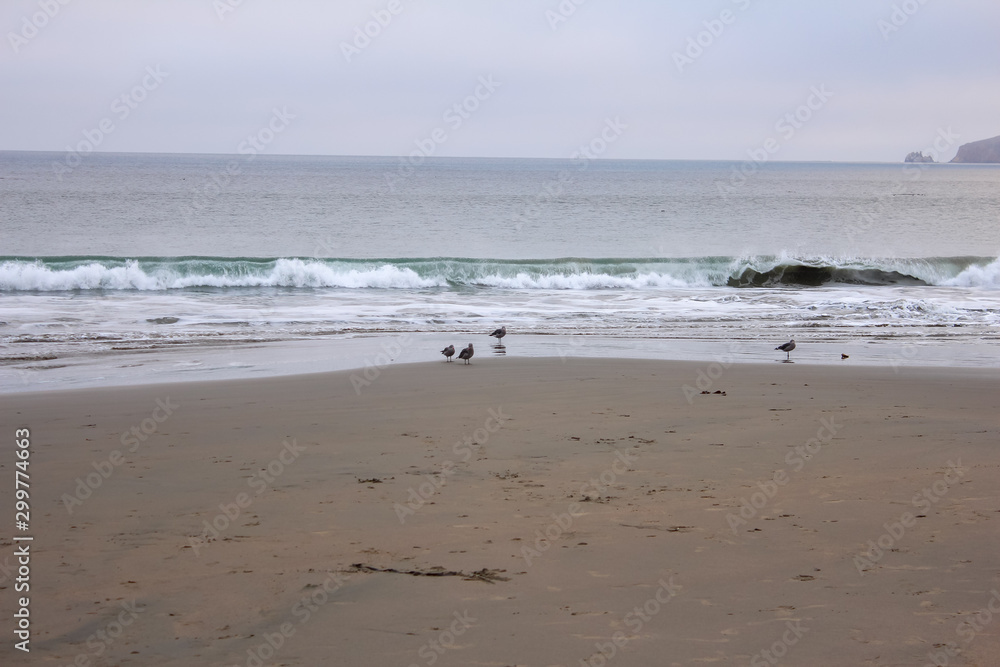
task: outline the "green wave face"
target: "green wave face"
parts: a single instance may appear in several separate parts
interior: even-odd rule
[[[917,285],[946,285],[993,288],[1000,286],[1000,260],[988,257],[896,259],[862,258],[793,258],[781,256],[670,258],[573,258],[522,260],[450,258],[364,259],[217,257],[68,257],[0,257],[0,291],[59,291],[89,289],[116,290],[164,290],[206,287],[239,289],[248,287],[425,289],[469,288],[585,290],[589,289],[738,288],[779,288],[847,284],[872,286]]]

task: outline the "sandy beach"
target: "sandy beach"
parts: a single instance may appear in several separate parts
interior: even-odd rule
[[[14,508],[14,431],[28,428],[31,442],[30,655],[13,649],[16,563],[10,529],[2,540],[2,664],[89,665],[593,665],[995,665],[1000,651],[1000,383],[995,369],[889,368],[770,363],[756,365],[628,360],[490,358],[483,354],[469,366],[441,361],[370,370],[260,379],[34,393],[5,397],[2,502]]]

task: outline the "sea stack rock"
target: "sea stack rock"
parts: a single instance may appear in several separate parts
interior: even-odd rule
[[[992,138],[978,141],[962,145],[959,149],[957,155],[951,162],[956,163],[1000,163],[1000,136]]]
[[[935,161],[932,156],[926,156],[920,151],[918,152],[912,152],[907,155],[904,161],[908,163],[934,163]]]

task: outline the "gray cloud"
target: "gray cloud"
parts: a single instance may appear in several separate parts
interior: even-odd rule
[[[0,10],[5,39],[0,52],[0,149],[63,150],[108,117],[115,125],[98,150],[233,153],[244,138],[266,124],[274,108],[288,107],[297,117],[267,148],[272,153],[394,155],[408,153],[417,141],[444,124],[444,112],[474,92],[479,77],[491,75],[503,85],[437,148],[439,155],[565,157],[600,130],[605,117],[619,117],[630,126],[607,158],[740,159],[775,133],[775,122],[807,101],[811,87],[825,84],[835,95],[782,147],[776,158],[802,160],[895,160],[932,142],[938,127],[951,126],[968,141],[1000,134],[1000,42],[994,38],[1000,10],[995,0],[845,0],[818,2],[721,0],[706,3],[586,0],[471,3],[454,0],[398,0],[399,14],[387,13],[391,1],[227,0],[73,0],[7,0]],[[158,66],[169,76],[124,118],[112,111],[115,101],[141,83],[147,66]],[[373,20],[373,11],[392,20],[347,60],[341,47]],[[60,7],[29,40],[19,34],[44,8]],[[679,71],[675,55],[697,52],[688,39],[702,40],[701,52]],[[561,5],[576,11],[550,27]],[[239,4],[220,18],[216,9],[225,2]]]

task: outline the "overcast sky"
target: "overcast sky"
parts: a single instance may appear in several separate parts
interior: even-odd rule
[[[669,159],[746,159],[749,151],[769,150],[774,160],[900,161],[908,151],[930,148],[942,129],[956,135],[938,159],[951,160],[959,144],[1000,134],[1000,3],[996,0],[504,0],[70,0],[3,0],[0,4],[0,150],[61,150],[91,141],[101,151],[237,153],[250,135],[269,154],[400,155],[419,150],[447,156],[568,157],[603,134],[614,138],[601,157]]]

